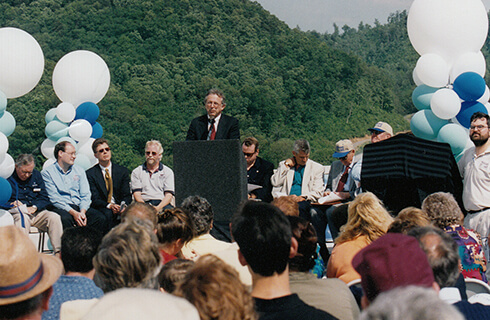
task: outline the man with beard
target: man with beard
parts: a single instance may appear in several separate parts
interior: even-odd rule
[[[171,169],[160,162],[163,152],[163,148],[160,142],[156,140],[146,142],[145,151],[146,162],[142,165],[134,169],[131,175],[131,186],[135,202],[143,202],[154,206],[158,213],[166,209],[173,208],[174,201],[174,174]]]
[[[465,227],[476,230],[481,235],[485,254],[488,258],[488,238],[490,231],[490,150],[489,131],[489,116],[481,112],[476,112],[471,116],[470,137],[475,146],[466,150],[458,163],[459,170],[463,178],[463,202],[467,213],[464,223]]]

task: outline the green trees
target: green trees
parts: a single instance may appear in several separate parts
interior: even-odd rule
[[[39,86],[26,96],[9,101],[8,109],[16,118],[19,126],[10,138],[10,152],[14,156],[22,152],[40,152],[36,149],[44,139],[44,113],[59,103],[51,85],[51,75],[56,62],[65,54],[73,50],[84,49],[96,52],[107,62],[111,72],[111,86],[106,96],[99,104],[101,115],[99,120],[113,148],[115,160],[131,169],[142,163],[144,143],[150,139],[161,139],[165,149],[163,161],[172,167],[172,141],[183,141],[191,119],[203,113],[202,100],[210,87],[220,87],[228,97],[225,112],[240,119],[242,137],[253,135],[260,139],[262,156],[275,163],[290,155],[292,141],[299,138],[307,138],[313,147],[312,159],[326,164],[332,161],[333,145],[338,139],[366,135],[366,129],[381,119],[389,121],[397,131],[408,127],[402,116],[407,109],[407,97],[399,91],[392,75],[373,65],[373,61],[385,61],[377,53],[375,43],[367,50],[374,60],[370,60],[360,54],[365,48],[363,42],[340,34],[324,35],[306,33],[293,29],[269,14],[258,3],[241,0],[156,0],[152,1],[130,0],[39,0],[35,1],[3,1],[0,5],[0,26],[12,26],[24,29],[37,39],[44,51],[46,62],[45,72]],[[392,36],[400,17],[381,42],[387,47],[383,52],[393,51],[400,39]],[[384,66],[393,64],[393,71],[400,67],[387,59]],[[374,28],[364,26],[362,31],[368,35]],[[351,37],[361,35],[353,30]]]

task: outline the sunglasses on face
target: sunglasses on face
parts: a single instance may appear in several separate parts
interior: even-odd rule
[[[249,153],[243,152],[244,156],[250,157],[254,155],[255,152],[251,153]]]
[[[99,153],[108,152],[111,150],[108,146],[107,148],[103,148],[98,150],[97,152]]]
[[[158,153],[153,151],[147,151],[144,153],[148,156],[154,156],[158,155]]]

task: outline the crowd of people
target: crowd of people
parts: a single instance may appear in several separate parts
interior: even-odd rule
[[[174,171],[160,162],[163,151],[160,141],[150,139],[145,146],[145,163],[131,171],[114,163],[109,142],[101,137],[91,145],[98,164],[86,171],[75,164],[76,148],[66,140],[55,145],[54,152],[56,162],[41,172],[35,170],[34,156],[25,153],[17,158],[14,172],[8,180],[12,186],[12,196],[6,207],[13,216],[15,225],[0,227],[0,319],[269,319],[490,319],[490,294],[467,295],[465,279],[479,281],[488,287],[487,269],[490,214],[490,176],[487,172],[490,164],[489,116],[478,112],[471,119],[470,137],[475,146],[467,150],[458,164],[463,180],[462,207],[453,194],[442,191],[427,195],[419,208],[409,206],[398,213],[389,212],[379,197],[366,190],[362,182],[363,159],[355,160],[355,148],[352,142],[344,139],[337,142],[330,170],[309,158],[311,149],[307,140],[299,139],[293,143],[292,157],[280,162],[277,169],[269,162],[259,157],[259,141],[252,136],[244,140],[242,146],[250,187],[247,201],[242,202],[229,222],[233,243],[218,240],[211,235],[214,219],[212,203],[198,195],[189,196],[180,204],[175,203]],[[187,134],[187,140],[239,139],[238,120],[222,113],[226,104],[222,92],[212,89],[205,98],[207,114],[192,121]],[[28,236],[31,226],[48,233],[54,256],[38,253]],[[370,131],[372,143],[382,143],[394,136],[391,125],[379,121]],[[327,249],[325,233],[329,230],[334,240],[333,250]]]

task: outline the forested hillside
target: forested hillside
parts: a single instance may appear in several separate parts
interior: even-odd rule
[[[291,29],[256,3],[245,0],[72,0],[41,0],[35,1],[3,0],[0,4],[0,27],[18,27],[32,34],[41,45],[46,59],[45,72],[39,85],[30,93],[20,98],[9,100],[7,108],[17,120],[17,128],[9,138],[10,144],[9,152],[13,157],[23,152],[40,153],[38,148],[44,138],[45,112],[59,103],[50,83],[55,63],[66,53],[81,49],[90,50],[100,55],[107,63],[111,72],[111,86],[106,96],[99,104],[104,135],[112,144],[115,160],[131,169],[142,161],[144,142],[150,139],[160,139],[165,147],[164,162],[172,166],[172,141],[183,141],[191,119],[203,113],[202,100],[209,87],[220,87],[227,96],[226,113],[239,118],[242,137],[254,135],[262,142],[261,154],[274,163],[290,155],[292,140],[305,138],[311,141],[313,159],[325,164],[330,163],[335,140],[364,135],[367,129],[380,119],[390,122],[396,131],[407,128],[408,124],[402,117],[409,108],[406,95],[401,95],[397,83],[389,73],[355,55],[360,52],[338,44],[340,35],[332,35],[327,41],[321,36]],[[412,69],[417,57],[399,56],[397,61]],[[373,54],[379,49],[372,45]]]

